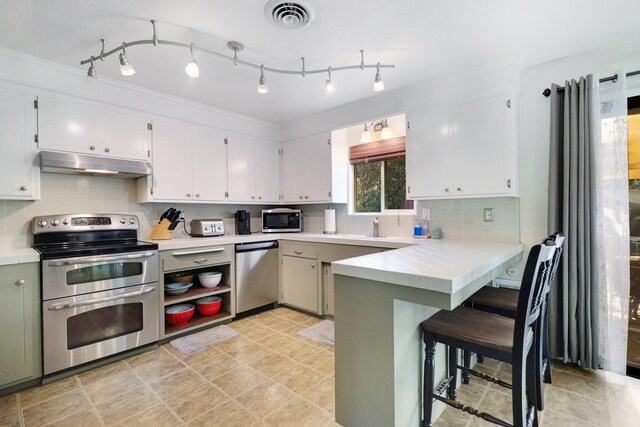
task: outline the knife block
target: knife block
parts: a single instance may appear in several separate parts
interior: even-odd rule
[[[168,219],[163,219],[159,224],[155,226],[151,233],[149,237],[152,240],[168,240],[172,238],[172,231],[168,230],[168,227],[172,224]]]

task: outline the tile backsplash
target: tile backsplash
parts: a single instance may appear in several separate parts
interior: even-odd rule
[[[0,249],[32,247],[31,220],[33,216],[64,213],[125,212],[137,215],[141,222],[140,238],[147,237],[163,211],[172,206],[185,212],[188,226],[190,220],[196,218],[220,218],[224,219],[226,234],[235,234],[234,212],[240,208],[251,212],[251,227],[254,232],[261,231],[260,211],[267,207],[260,205],[231,205],[163,203],[140,204],[136,202],[136,181],[131,179],[80,176],[43,173],[41,177],[42,199],[37,201],[0,201]],[[516,242],[520,241],[519,222],[519,200],[515,198],[487,198],[475,199],[422,201],[417,203],[417,211],[419,216],[422,208],[431,208],[431,227],[440,227],[445,238],[465,240],[487,240],[505,242]],[[371,235],[374,215],[349,215],[346,204],[331,205],[336,209],[337,229],[339,233],[363,235]],[[380,236],[411,236],[416,216],[385,215],[380,217]],[[322,232],[324,228],[324,209],[329,208],[328,204],[299,206],[304,210],[304,227],[307,232]],[[494,222],[483,222],[483,208],[493,208]],[[180,225],[174,233],[175,238],[185,235]]]

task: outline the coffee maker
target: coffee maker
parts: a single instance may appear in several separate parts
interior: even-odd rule
[[[235,215],[236,229],[236,235],[247,235],[251,234],[250,219],[250,213],[244,210],[238,210]]]

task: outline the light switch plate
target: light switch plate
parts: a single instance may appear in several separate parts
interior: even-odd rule
[[[484,208],[484,221],[487,222],[493,222],[494,220],[493,212],[493,208]]]
[[[422,208],[422,220],[430,220],[430,208]]]

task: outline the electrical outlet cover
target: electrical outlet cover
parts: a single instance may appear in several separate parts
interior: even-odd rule
[[[493,212],[493,208],[484,208],[484,221],[487,222],[492,222],[494,219]]]
[[[422,208],[422,220],[430,220],[430,208]]]

